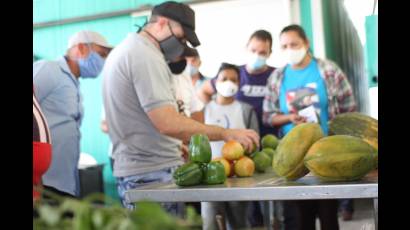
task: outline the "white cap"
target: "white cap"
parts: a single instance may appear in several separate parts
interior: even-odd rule
[[[76,33],[69,38],[67,50],[74,46],[80,43],[94,43],[101,46],[108,48],[113,48],[113,46],[109,45],[105,38],[100,34],[96,32],[92,31],[83,30]]]

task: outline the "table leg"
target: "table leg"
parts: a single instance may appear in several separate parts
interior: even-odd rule
[[[375,226],[375,230],[378,230],[378,198],[377,198],[373,200],[374,212]]]
[[[265,203],[264,208],[265,209],[264,214],[265,212],[264,219],[265,225],[267,228],[267,230],[273,230],[273,222],[274,210],[273,201],[266,201],[268,202],[263,202]]]

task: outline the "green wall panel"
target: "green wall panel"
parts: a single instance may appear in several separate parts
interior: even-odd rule
[[[134,32],[139,28],[134,25],[141,25],[146,21],[146,17],[135,18],[128,15],[101,19],[35,29],[33,31],[33,53],[43,59],[53,60],[62,56],[66,51],[69,37],[76,32],[84,29],[97,31],[103,35],[107,39],[110,44],[116,45],[127,36],[128,33]],[[100,126],[102,106],[102,77],[95,79],[80,79],[80,86],[84,101],[83,102],[85,113],[81,128],[81,152],[89,153],[96,158],[97,162],[105,164],[104,171],[104,185],[106,194],[114,198],[118,198],[113,175],[109,163],[108,153],[109,139],[107,135],[100,130]],[[39,0],[34,2],[34,22],[53,20],[87,14],[94,14],[104,12],[111,10],[119,10],[137,6],[135,1],[59,1]],[[156,4],[163,1],[142,1],[138,0],[138,5],[150,3]],[[41,17],[35,17],[41,13]]]
[[[130,32],[134,32],[139,28],[135,25],[143,25],[147,17],[141,17],[135,18],[127,15],[108,18],[67,24],[33,29],[33,54],[43,59],[52,60],[61,56],[66,52],[67,44],[69,37],[76,32],[84,29],[97,31],[103,35],[107,39],[109,43],[115,45],[122,41]],[[85,112],[81,128],[81,151],[88,153],[95,157],[98,163],[104,163],[104,181],[106,194],[114,198],[118,198],[113,175],[109,163],[108,153],[109,139],[107,135],[100,130],[101,115],[102,107],[102,77],[95,79],[80,80],[80,87],[84,99],[83,103]],[[163,2],[166,0],[33,0],[33,23],[47,22],[77,17],[86,16],[128,9],[134,9],[147,4],[155,5]]]
[[[137,8],[141,6],[149,4],[154,5],[164,2],[164,0],[37,0],[33,2],[33,22],[36,23],[58,20],[69,18],[84,16],[122,10]]]
[[[300,11],[301,25],[305,31],[308,38],[310,42],[310,48],[313,54],[314,54],[313,29],[312,21],[311,8],[311,0],[300,0]]]
[[[376,15],[370,15],[372,16],[367,16],[365,21],[366,35],[366,42],[365,46],[366,52],[366,64],[367,72],[369,80],[369,87],[374,87],[378,85],[378,83],[373,80],[373,77],[377,76],[378,78],[378,16]]]

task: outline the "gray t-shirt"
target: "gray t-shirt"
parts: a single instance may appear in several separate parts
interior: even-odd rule
[[[147,114],[150,110],[163,106],[172,105],[177,109],[174,89],[172,83],[172,74],[169,69],[163,55],[158,48],[146,38],[136,33],[131,33],[117,46],[113,49],[107,59],[102,73],[103,77],[103,99],[109,131],[109,135],[113,145],[113,158],[115,159],[114,176],[122,177],[151,172],[183,164],[180,152],[181,141],[171,137],[161,134],[154,126]]]

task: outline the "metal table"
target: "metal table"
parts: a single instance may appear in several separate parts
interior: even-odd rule
[[[179,187],[173,183],[160,183],[149,185],[133,190],[126,192],[125,197],[129,202],[135,202],[143,200],[150,200],[160,202],[196,202],[219,201],[262,201],[285,200],[331,199],[344,199],[367,198],[374,199],[375,225],[377,230],[378,175],[377,171],[371,172],[360,181],[350,182],[321,182],[315,177],[309,174],[296,181],[290,182],[283,179],[275,175],[271,170],[262,174],[255,173],[253,177],[241,178],[228,178],[224,184],[218,185],[202,185],[187,187]]]

